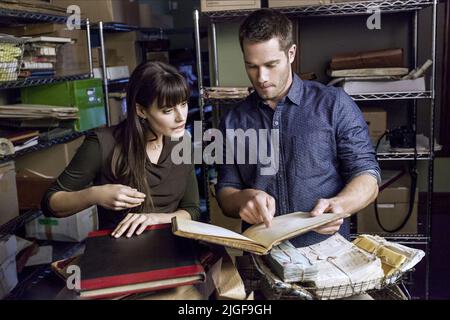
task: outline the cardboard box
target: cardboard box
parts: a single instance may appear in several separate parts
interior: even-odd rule
[[[158,52],[147,52],[146,55],[146,60],[149,61],[159,61],[167,63],[169,63],[169,53],[166,51],[162,51]]]
[[[268,3],[268,7],[270,8],[289,7],[293,7],[310,6],[319,5],[330,4],[332,0],[269,0]]]
[[[18,252],[17,241],[17,239],[15,235],[9,235],[4,238],[0,240],[0,263],[2,263],[11,257],[15,257]]]
[[[35,219],[27,224],[25,226],[27,238],[34,238],[44,240],[79,242],[87,238],[89,233],[98,229],[98,224],[97,207],[93,206],[66,218],[52,218],[42,217]]]
[[[91,23],[95,23],[100,21],[107,22],[115,22],[133,25],[138,25],[139,21],[139,8],[138,1],[126,0],[103,0],[99,1],[85,0],[78,0],[74,2],[73,0],[52,0],[53,4],[65,8],[71,5],[75,4],[79,6],[81,10],[81,14],[82,18],[89,18]]]
[[[119,94],[114,93],[109,95],[109,107],[110,111],[111,125],[115,125],[126,119],[127,113],[126,99],[126,95],[123,93],[124,94],[118,93]]]
[[[116,66],[112,67],[107,67],[107,79],[110,80],[115,80],[119,79],[128,78],[130,75],[129,71],[128,66]],[[101,68],[93,68],[94,78],[97,78],[102,79],[103,77],[103,72]]]
[[[9,162],[1,164],[0,165],[0,226],[4,224],[13,219],[19,215],[19,209],[17,193],[16,178],[16,174],[15,169],[14,162]]]
[[[372,107],[363,107],[362,110],[364,118],[369,128],[369,134],[372,142],[375,146],[380,137],[383,135],[387,128],[387,115],[386,111],[380,108]]]
[[[0,265],[0,299],[3,299],[5,297],[14,289],[18,282],[16,267],[16,263],[15,256],[12,256],[2,263]]]
[[[152,18],[153,14],[152,8],[150,4],[147,3],[143,3],[139,2],[139,26],[142,28],[150,28],[154,27],[154,22]]]
[[[63,144],[59,144],[47,149],[28,154],[18,158],[15,162],[17,172],[27,174],[33,172],[43,177],[45,176],[49,178],[57,178],[69,163],[84,140],[84,136],[83,136]]]
[[[120,66],[127,65],[130,72],[132,72],[136,67],[139,64],[143,61],[142,56],[141,50],[138,42],[141,38],[139,32],[125,32],[123,33],[109,33],[105,34],[105,46],[106,64],[108,67],[115,66]]]
[[[377,206],[381,222],[384,227],[390,230],[398,227],[403,221],[408,213],[409,205],[409,198],[410,180],[409,176],[404,176],[382,191],[377,198]],[[360,211],[357,215],[357,229],[358,233],[386,233],[381,228],[376,220],[374,205],[372,204]],[[405,226],[396,233],[404,234],[417,234],[418,230],[417,221],[418,203],[418,191],[416,190],[413,210],[410,218]]]
[[[22,210],[37,209],[41,209],[41,201],[45,193],[51,185],[56,179],[56,178],[43,177],[32,172],[18,172],[16,178],[18,193],[19,208]]]
[[[261,0],[224,0],[220,1],[212,0],[201,0],[201,11],[203,12],[220,11],[233,10],[252,9],[256,9],[261,8]]]
[[[1,240],[0,241],[0,299],[1,299],[8,295],[17,284],[18,282],[16,267],[17,241],[15,235],[11,235]]]

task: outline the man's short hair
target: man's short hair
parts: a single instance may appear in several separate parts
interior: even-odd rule
[[[241,25],[239,31],[239,39],[242,51],[243,49],[243,42],[246,40],[255,43],[264,42],[276,37],[279,39],[280,50],[287,52],[294,43],[293,38],[293,24],[286,16],[274,10],[265,8],[252,12],[244,21]]]

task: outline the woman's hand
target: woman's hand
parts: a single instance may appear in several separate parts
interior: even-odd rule
[[[128,186],[117,184],[108,184],[104,185],[92,187],[92,192],[95,192],[95,197],[97,204],[105,208],[112,210],[118,211],[136,207],[141,205],[144,202],[146,195]]]
[[[158,218],[158,214],[153,214],[149,213],[147,214],[128,214],[118,225],[111,235],[116,238],[118,238],[128,230],[126,237],[131,237],[136,231],[136,235],[140,235],[146,228],[148,226],[149,226],[161,223]]]

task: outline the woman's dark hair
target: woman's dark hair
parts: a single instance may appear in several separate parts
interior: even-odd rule
[[[120,124],[115,132],[116,145],[115,145],[111,161],[112,175],[122,183],[130,186],[147,195],[144,203],[139,208],[133,209],[139,212],[146,212],[154,207],[151,199],[150,188],[144,173],[147,160],[146,146],[148,141],[156,136],[146,120],[141,119],[136,112],[136,105],[139,104],[145,108],[149,108],[155,103],[160,108],[173,107],[181,103],[188,101],[190,93],[188,84],[185,78],[174,67],[162,62],[146,62],[136,67],[131,76],[128,84],[126,101],[127,103],[127,117],[125,121]]]
[[[244,21],[241,25],[239,31],[239,39],[242,51],[244,39],[254,43],[264,42],[276,37],[279,39],[280,49],[287,53],[294,43],[293,36],[293,23],[284,15],[271,9],[265,8],[252,12]]]

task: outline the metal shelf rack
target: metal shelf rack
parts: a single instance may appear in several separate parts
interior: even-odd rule
[[[34,146],[21,150],[18,152],[11,155],[3,156],[2,158],[0,155],[0,163],[8,162],[26,154],[49,148],[55,145],[65,143],[75,139],[86,134],[86,132],[73,132],[73,133],[66,135],[62,137],[43,142],[41,142],[38,144]]]
[[[433,1],[427,0],[399,0],[389,1],[379,1],[349,2],[319,5],[314,5],[298,7],[274,8],[275,10],[292,17],[317,16],[334,16],[367,14],[368,9],[370,9],[376,6],[384,13],[390,13],[412,11],[417,11],[429,6],[433,5]],[[211,22],[221,22],[241,19],[250,14],[254,10],[230,10],[226,11],[206,12],[202,14],[210,18]]]
[[[429,285],[431,234],[432,201],[434,166],[435,95],[436,57],[437,0],[378,0],[380,1],[349,2],[321,5],[286,8],[273,8],[291,18],[307,17],[330,16],[369,15],[373,11],[367,10],[376,7],[384,13],[410,12],[412,17],[412,67],[416,68],[418,64],[418,12],[425,8],[432,8],[431,31],[431,58],[433,62],[428,92],[399,92],[352,95],[353,101],[411,100],[413,107],[412,125],[415,131],[417,124],[417,100],[427,98],[430,102],[430,132],[428,152],[420,152],[416,149],[412,152],[405,153],[379,152],[376,157],[381,161],[396,160],[406,160],[410,161],[423,160],[428,161],[428,189],[426,217],[426,231],[424,235],[409,237],[426,245],[426,289],[425,296],[429,298]],[[220,23],[240,20],[250,14],[254,10],[239,10],[234,11],[205,12],[201,14],[209,19],[212,74],[215,80],[211,85],[220,86],[218,79],[218,61],[216,24]],[[203,107],[207,102],[214,105],[239,103],[241,99],[206,99],[203,94],[204,90],[201,79],[202,77],[200,49],[200,43],[198,34],[200,13],[196,10],[194,14],[194,25],[196,32],[197,59],[200,97],[199,102],[203,122]],[[388,234],[385,238],[401,241],[408,241],[406,236],[394,234]],[[206,184],[209,181],[205,178]]]
[[[80,74],[78,75],[73,75],[57,77],[46,77],[30,79],[19,80],[11,81],[0,81],[0,90],[5,89],[24,88],[22,87],[36,86],[40,85],[57,83],[67,81],[80,80],[90,78],[90,74]]]
[[[27,11],[11,9],[4,8],[0,8],[0,16],[2,20],[1,24],[5,23],[9,24],[18,23],[52,23],[61,24],[66,23],[68,17],[64,15],[60,15],[43,13]]]

